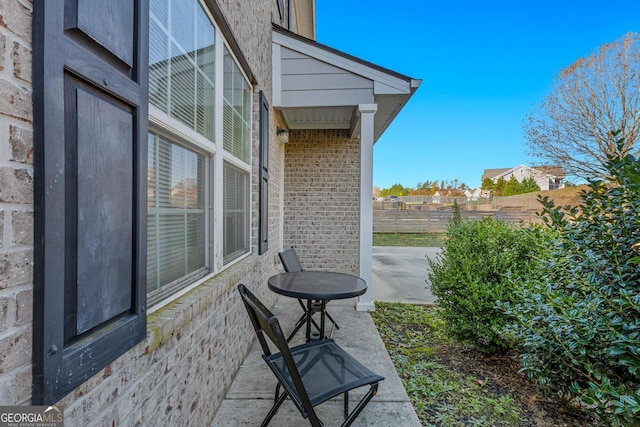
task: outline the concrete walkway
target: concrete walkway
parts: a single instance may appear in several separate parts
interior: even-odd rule
[[[374,301],[399,302],[422,305],[431,305],[435,302],[435,298],[432,294],[428,280],[428,275],[431,270],[428,265],[427,258],[435,260],[441,249],[434,247],[373,247],[373,254],[372,267],[373,271],[372,280],[372,297]]]
[[[369,313],[354,310],[355,299],[330,302],[328,310],[342,328],[333,330],[332,337],[351,354],[376,373],[386,378],[380,384],[378,392],[352,425],[356,427],[369,426],[419,427],[421,424],[410,401]],[[427,283],[427,268],[426,255],[435,256],[439,248],[407,248],[373,247],[373,300],[394,302],[399,301],[417,304],[431,304],[434,300]],[[236,376],[213,422],[212,427],[256,426],[260,424],[272,405],[276,381],[261,357],[261,349],[256,341]],[[295,299],[281,296],[273,310],[285,331],[290,330],[302,311]],[[310,425],[299,413],[293,404],[287,399],[269,425],[275,427],[306,427]],[[342,395],[315,408],[326,426],[336,426],[342,424]],[[353,408],[367,388],[365,387],[350,393],[350,408]],[[299,332],[291,345],[301,344],[304,339],[304,332]]]
[[[328,307],[330,313],[342,328],[333,330],[332,337],[351,354],[376,373],[386,378],[380,384],[378,392],[352,425],[353,427],[376,426],[420,427],[421,424],[399,378],[369,313],[356,311],[354,307],[355,300],[331,301]],[[273,402],[276,380],[261,357],[261,350],[256,339],[251,351],[238,372],[213,422],[212,427],[258,426],[267,414]],[[309,427],[309,421],[303,418],[293,404],[287,398],[269,425],[275,427]],[[302,310],[294,298],[281,297],[273,310],[274,314],[278,317],[285,331],[290,330]],[[342,405],[342,395],[316,407],[317,413],[326,426],[338,426],[343,422]],[[363,387],[350,393],[350,408],[353,408],[369,387]],[[292,345],[300,344],[304,339],[304,332],[297,334]]]

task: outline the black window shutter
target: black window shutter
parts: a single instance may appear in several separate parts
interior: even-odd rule
[[[38,0],[33,6],[34,136],[34,200],[35,208],[34,253],[33,404],[52,404],[146,337],[146,191],[148,103],[148,0]]]
[[[263,92],[260,90],[260,113],[259,118],[260,122],[259,145],[260,156],[259,163],[259,226],[258,234],[259,238],[258,247],[259,256],[268,250],[268,206],[269,202],[268,197],[269,175],[268,155],[269,151],[269,105]]]

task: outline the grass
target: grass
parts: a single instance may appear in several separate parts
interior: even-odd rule
[[[444,322],[440,319],[436,307],[419,307],[401,303],[376,302],[376,310],[370,313],[397,370],[412,403],[423,426],[504,426],[517,425],[520,420],[519,408],[510,395],[492,393],[485,387],[486,379],[460,373],[440,363],[438,355],[440,350],[451,343],[444,333]]]
[[[443,240],[446,233],[373,233],[373,246],[394,246],[417,247],[441,247],[443,244]]]

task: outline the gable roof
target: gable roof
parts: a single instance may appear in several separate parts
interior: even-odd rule
[[[547,176],[555,178],[565,178],[566,174],[561,166],[527,166],[523,164],[518,165],[518,166],[510,168],[485,169],[481,179],[489,178],[495,181],[501,177],[507,176],[515,171],[520,168],[526,168]]]
[[[399,113],[422,82],[337,50],[274,25],[272,38],[273,54],[273,106],[281,111],[287,126],[291,129],[350,129],[353,135],[359,130],[358,121],[358,106],[362,104],[377,104],[377,111],[374,117],[374,143]]]
[[[485,169],[482,176],[482,181],[486,178],[488,178],[492,179],[512,169],[513,168],[497,168],[495,169]]]

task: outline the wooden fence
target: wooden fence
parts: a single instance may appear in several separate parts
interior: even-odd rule
[[[373,209],[373,233],[412,233],[445,232],[450,220],[453,216],[453,207],[441,207],[437,209]],[[496,210],[485,210],[461,209],[461,217],[471,220],[479,220],[485,217],[492,217],[496,219],[507,221],[511,223],[526,226],[532,223],[537,223],[541,222],[535,210],[524,210],[520,208],[504,208]]]
[[[391,210],[437,210],[443,208],[451,207],[454,203],[464,210],[497,210],[507,208],[518,208],[524,210],[532,210],[537,211],[542,210],[542,206],[537,199],[537,196],[513,196],[503,197],[481,198],[474,200],[460,196],[455,197],[449,196],[433,197],[435,196],[402,196],[395,200],[379,201],[374,202],[374,209]],[[580,200],[578,196],[571,196],[567,197],[562,196],[554,198],[556,206],[575,205],[579,204]]]

